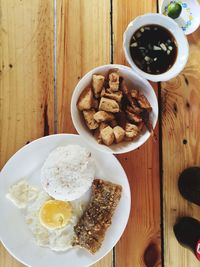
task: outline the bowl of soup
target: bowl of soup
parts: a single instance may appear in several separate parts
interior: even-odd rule
[[[187,63],[189,52],[189,46],[186,38],[184,34],[177,24],[172,19],[161,14],[150,13],[138,17],[134,20],[130,22],[124,34],[123,41],[123,47],[126,59],[132,68],[143,77],[149,80],[158,82],[159,81],[166,81],[177,76],[183,69]]]

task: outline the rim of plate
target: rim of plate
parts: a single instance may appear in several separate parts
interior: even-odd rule
[[[65,137],[80,138],[80,139],[85,145],[94,150],[98,153],[105,154],[103,152],[96,149],[92,146],[89,145],[80,135],[74,134],[60,133],[62,134],[54,134],[42,137],[39,138],[32,141],[28,144],[27,144],[22,147],[11,156],[3,167],[0,172],[0,179],[2,175],[3,177],[4,171],[14,159],[16,155],[21,153],[21,151],[31,146],[36,143],[41,142],[41,140],[54,138]],[[127,189],[129,204],[127,216],[126,221],[118,236],[117,240],[114,243],[113,247],[112,247],[104,253],[97,259],[88,265],[85,265],[85,267],[88,267],[96,263],[104,257],[110,252],[120,239],[124,232],[128,223],[130,215],[131,207],[131,193],[128,178],[123,167],[116,157],[112,154],[110,154],[110,155],[116,163],[121,169],[121,170],[126,178],[125,180],[127,184]],[[1,230],[0,232],[0,241],[3,245],[4,247],[9,253],[11,255],[17,260],[21,263],[25,265],[26,266],[31,267],[33,266],[29,264],[25,261],[21,259],[13,252],[11,248],[7,246],[5,240],[2,239],[1,234]],[[59,255],[60,254],[56,255],[59,256]]]

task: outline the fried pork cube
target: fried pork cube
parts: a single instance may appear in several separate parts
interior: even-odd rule
[[[100,101],[99,108],[101,110],[102,110],[113,113],[119,112],[119,105],[115,100],[103,97],[102,97]]]
[[[99,101],[97,99],[93,98],[92,101],[92,108],[98,109],[99,103]]]
[[[102,142],[101,133],[100,132],[100,128],[96,128],[98,129],[95,129],[94,134],[94,136],[98,143],[101,144]]]
[[[77,106],[80,111],[84,110],[88,110],[91,109],[92,105],[93,98],[93,94],[92,89],[88,87],[87,89],[86,87],[80,95],[77,103]]]
[[[110,121],[114,119],[115,118],[113,114],[105,111],[99,111],[94,114],[94,118],[98,123],[101,122],[106,121]]]
[[[95,96],[98,96],[102,90],[103,88],[105,77],[102,75],[98,75],[94,74],[92,77],[92,84]]]
[[[138,127],[135,125],[130,123],[126,123],[125,130],[125,135],[127,138],[132,140],[139,135],[139,131],[140,132]]]
[[[139,94],[138,90],[134,89],[131,89],[130,91],[132,98],[138,98]]]
[[[141,108],[142,108],[148,111],[149,112],[153,111],[152,110],[152,108],[149,102],[145,96],[143,95],[139,95],[138,99],[137,100]]]
[[[112,92],[118,91],[119,87],[119,73],[117,72],[111,72],[109,75],[109,86],[111,90],[112,91],[114,91]]]
[[[101,122],[99,126],[100,134],[102,130],[108,126],[109,126],[107,123],[103,122]]]
[[[89,110],[84,110],[83,113],[84,118],[87,126],[90,130],[94,130],[94,129],[98,128],[99,124],[94,120],[94,114],[97,112],[93,109]]]
[[[113,129],[114,134],[116,143],[120,143],[124,138],[125,134],[125,130],[121,127],[119,126],[115,126]]]
[[[132,113],[127,110],[126,109],[126,113],[129,120],[137,123],[140,122],[142,122],[142,117],[140,115],[133,113]]]
[[[114,119],[110,121],[109,124],[112,128],[113,128],[119,124],[117,123],[116,119]]]
[[[123,95],[121,91],[112,92],[110,89],[103,89],[101,93],[101,97],[107,97],[116,101],[119,103],[120,103]]]
[[[101,136],[102,140],[105,145],[110,146],[114,141],[114,136],[115,138],[113,130],[110,126],[108,126],[102,130],[101,131]]]

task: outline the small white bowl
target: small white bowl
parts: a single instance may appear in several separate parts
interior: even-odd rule
[[[139,74],[143,77],[149,80],[157,82],[162,81],[166,81],[171,79],[175,77],[182,71],[186,64],[188,59],[189,51],[189,46],[186,38],[183,32],[175,22],[170,18],[161,14],[151,13],[137,17],[135,20],[131,21],[124,33],[123,40],[123,46],[126,59],[132,68]],[[165,72],[161,74],[149,74],[143,71],[139,68],[137,66],[133,61],[130,52],[130,41],[134,32],[144,25],[148,25],[151,24],[156,24],[161,26],[169,30],[174,37],[176,41],[178,48],[178,52],[176,60],[174,64],[170,69]]]
[[[74,90],[71,101],[71,115],[73,123],[78,133],[84,138],[86,142],[93,146],[97,149],[101,151],[115,154],[119,154],[128,152],[134,150],[139,147],[146,142],[150,135],[149,131],[145,129],[141,136],[132,141],[128,142],[122,142],[118,144],[114,144],[110,146],[107,146],[103,144],[98,144],[95,138],[85,124],[84,120],[81,113],[77,107],[77,102],[80,95],[83,90],[91,83],[93,74],[103,74],[101,75],[107,74],[109,70],[117,68],[119,71],[121,76],[124,78],[127,85],[130,89],[130,87],[138,89],[141,93],[145,95],[149,101],[152,107],[153,111],[151,112],[150,119],[154,129],[157,123],[158,115],[158,105],[157,98],[154,91],[152,87],[148,81],[141,77],[130,68],[122,65],[112,64],[108,64],[110,65],[105,65],[95,68],[89,72],[84,76],[82,78],[78,83]]]

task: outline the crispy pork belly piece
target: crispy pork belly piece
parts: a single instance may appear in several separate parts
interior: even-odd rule
[[[127,109],[127,111],[131,112],[129,113],[134,113],[139,115],[143,110],[137,106],[131,107],[133,106],[128,105],[126,109]]]
[[[87,110],[91,109],[92,105],[93,98],[93,94],[92,89],[88,87],[89,88],[85,88],[81,94],[80,94],[77,104],[78,109],[82,111],[83,110]]]
[[[132,98],[136,98],[137,99],[139,95],[139,94],[138,90],[134,89],[132,89],[131,88],[130,93],[132,97]]]
[[[99,124],[94,120],[94,114],[97,112],[93,109],[89,110],[84,110],[83,113],[84,118],[87,126],[90,130],[94,130],[94,129],[98,128]]]
[[[142,108],[148,111],[149,112],[153,111],[152,110],[152,108],[147,98],[143,95],[139,95],[138,99],[137,100],[141,108]]]
[[[143,119],[144,124],[148,130],[151,134],[155,141],[156,139],[157,141],[157,137],[153,129],[153,126],[150,120],[150,113],[145,109],[143,109],[143,113],[142,111],[141,115]]]
[[[100,133],[104,128],[106,128],[108,126],[110,126],[105,122],[101,122],[99,126]]]
[[[113,113],[119,112],[119,105],[115,100],[103,97],[102,97],[100,101],[99,108],[101,110],[102,110]]]
[[[118,102],[119,103],[121,102],[122,96],[123,96],[122,91],[119,91],[113,92],[109,89],[103,89],[101,93],[101,97],[106,97],[114,100]]]
[[[140,132],[138,127],[135,125],[130,123],[126,123],[125,130],[125,136],[128,138],[132,139],[132,140],[139,135]]]
[[[92,108],[96,109],[97,111],[99,104],[99,103],[98,99],[94,98],[92,100]]]
[[[105,111],[99,111],[94,114],[94,118],[98,123],[101,122],[106,121],[110,121],[114,119],[115,118],[113,114]]]
[[[100,126],[96,129],[95,129],[94,133],[94,137],[95,137],[98,143],[103,143],[101,135],[101,131],[105,128],[109,126],[106,122],[102,122],[98,125]]]
[[[73,243],[74,247],[76,245],[83,247],[93,254],[97,252],[100,248],[104,239],[106,232],[108,228],[112,223],[112,218],[116,208],[119,202],[121,197],[122,187],[119,185],[99,179],[94,179],[92,186],[92,195],[89,203],[84,213],[77,224],[74,228],[76,236]]]
[[[117,123],[116,119],[114,119],[110,121],[109,124],[112,128],[113,128],[119,124]]]
[[[110,90],[114,92],[119,90],[119,74],[116,70],[116,72],[111,72],[109,75],[109,84]]]
[[[104,144],[107,144],[105,145],[110,146],[114,141],[114,134],[113,129],[109,126],[106,127],[100,131],[102,140]]]
[[[92,84],[95,96],[98,96],[102,90],[103,88],[105,77],[102,75],[98,75],[94,74],[92,77]]]
[[[116,143],[121,143],[119,142],[123,141],[125,134],[125,132],[123,128],[119,126],[115,126],[113,129],[114,134]]]
[[[116,113],[116,118],[118,125],[124,129],[125,129],[125,126],[128,121],[127,122],[127,117],[125,112],[123,111],[119,111],[121,112]]]
[[[145,125],[143,121],[142,121],[138,123],[137,126],[140,132],[143,130],[144,126]]]
[[[128,100],[128,101],[133,109],[134,109],[134,112],[139,114],[142,111],[141,108],[139,108],[135,99],[133,97],[132,99],[131,93],[126,85],[124,81],[122,81],[121,86],[122,91]]]
[[[129,120],[137,123],[142,121],[142,117],[138,114],[132,113],[127,110],[126,109],[126,113]]]

